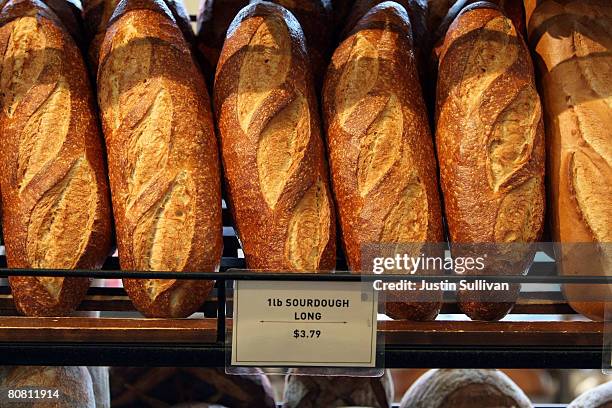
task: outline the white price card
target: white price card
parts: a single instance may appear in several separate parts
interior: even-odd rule
[[[234,289],[232,346],[231,364],[241,366],[325,366],[348,367],[376,367],[377,295],[372,286],[361,282],[322,282],[236,281]]]

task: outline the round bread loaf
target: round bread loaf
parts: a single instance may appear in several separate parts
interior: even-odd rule
[[[448,407],[459,408],[528,408],[532,406],[528,398],[523,392],[509,377],[497,370],[469,369],[438,369],[428,371],[413,384],[401,400],[400,408],[444,408]]]
[[[30,399],[25,402],[19,402],[13,403],[7,399],[7,395],[3,394],[0,400],[0,407],[55,408],[97,408],[90,375],[86,367],[59,367],[37,366],[21,366],[9,367],[0,367],[0,389],[4,393],[8,390],[22,389],[31,390],[50,390],[53,394],[57,390],[57,397],[50,398]],[[11,401],[19,401],[14,399]]]
[[[569,404],[567,408],[612,408],[612,381],[600,385],[582,394]]]
[[[387,372],[381,378],[365,377],[319,376],[288,375],[286,381],[283,408],[357,407],[388,408],[394,399],[391,375]]]

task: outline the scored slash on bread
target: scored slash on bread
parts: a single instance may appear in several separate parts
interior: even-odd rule
[[[98,76],[99,102],[108,155],[109,171],[121,269],[165,271],[214,271],[218,269],[222,250],[220,172],[217,145],[205,83],[192,57],[188,44],[165,3],[157,0],[127,0],[119,3],[110,21],[100,52],[100,65]],[[139,312],[152,317],[185,317],[195,312],[204,301],[213,285],[212,281],[198,281],[143,279],[123,279],[126,290]]]

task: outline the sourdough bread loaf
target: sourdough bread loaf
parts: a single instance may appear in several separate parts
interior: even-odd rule
[[[418,379],[408,390],[401,400],[400,408],[487,408],[491,407],[508,408],[531,408],[531,403],[523,391],[504,374],[496,370],[466,369],[442,369],[440,370],[430,370]]]
[[[324,154],[317,103],[307,57],[304,36],[296,19],[283,7],[270,3],[263,2],[249,5],[240,12],[230,27],[217,68],[215,83],[215,108],[221,140],[222,152],[229,201],[248,267],[252,269],[304,271],[330,270],[335,267],[335,218]]]
[[[171,367],[112,367],[110,376],[111,384],[112,408],[147,408],[153,406],[167,407],[176,404],[185,404],[185,408],[190,407],[189,403],[193,401],[199,401],[217,404],[233,408],[276,408],[273,390],[268,378],[264,374],[254,375],[251,370],[250,375],[227,375],[223,368]],[[217,408],[216,404],[210,408]]]
[[[449,28],[441,51],[437,95],[436,138],[446,216],[454,257],[487,257],[481,270],[474,268],[465,273],[488,275],[513,275],[525,273],[533,259],[534,247],[531,243],[538,240],[542,232],[544,209],[544,134],[540,101],[535,86],[532,64],[528,50],[510,20],[494,4],[483,2],[465,7]],[[513,283],[509,290],[481,291],[459,290],[458,299],[461,309],[471,318],[479,320],[494,320],[502,318],[512,307],[521,286]]]
[[[548,0],[540,2],[532,15],[529,25],[529,35],[540,74],[547,133],[549,190],[552,238],[556,243],[556,258],[560,273],[566,275],[609,275],[612,268],[612,160],[612,19],[612,2],[600,0],[570,1]],[[571,306],[578,312],[597,320],[604,319],[604,300],[610,300],[610,285],[565,285],[564,291]]]
[[[582,394],[571,402],[568,406],[568,408],[612,408],[612,382],[608,381]]]
[[[309,408],[332,407],[356,407],[389,408],[394,400],[392,380],[387,371],[382,377],[356,377],[288,375],[286,379],[283,408]]]
[[[419,83],[411,35],[410,21],[406,11],[399,3],[385,2],[371,9],[356,25],[352,32],[335,51],[327,73],[323,96],[323,108],[330,161],[330,171],[348,265],[352,271],[369,271],[373,268],[363,256],[367,246],[379,246],[384,253],[385,247],[408,246],[418,243],[441,243],[443,239],[442,223],[434,151],[424,100]],[[404,294],[407,299],[430,301],[422,304],[402,303],[396,294],[387,305],[387,314],[394,318],[434,319],[440,307],[440,293],[436,292],[423,299],[417,299],[414,292]],[[417,253],[423,253],[420,244]]]
[[[127,0],[119,3],[111,20],[101,48],[98,78],[98,94],[108,155],[109,173],[121,269],[134,270],[198,272],[218,270],[222,249],[220,174],[217,146],[206,87],[191,54],[187,43],[165,3],[155,0]],[[185,317],[195,312],[204,301],[213,285],[212,281],[161,280],[157,279],[124,279],[124,287],[138,310],[150,317]]]
[[[3,403],[3,407],[9,408],[13,407],[42,408],[101,408],[96,403],[93,391],[91,378],[86,367],[74,367],[22,366],[5,366],[0,368],[0,388],[3,392],[2,401],[11,401]],[[16,389],[47,390],[53,394],[57,389],[57,398],[47,398],[31,399],[24,402],[17,399],[8,400],[7,391]]]
[[[7,3],[1,12],[0,53],[2,60],[0,79],[1,106],[0,115],[0,178],[3,206],[3,225],[7,261],[9,268],[88,269],[101,267],[111,248],[111,219],[108,186],[104,166],[101,136],[96,117],[94,98],[82,57],[73,39],[49,8],[37,0],[15,0]],[[75,309],[85,295],[90,282],[88,278],[14,277],[9,279],[14,300],[19,311],[27,315],[63,315]]]

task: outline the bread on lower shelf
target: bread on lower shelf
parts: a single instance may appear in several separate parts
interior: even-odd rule
[[[5,366],[0,368],[0,389],[3,393],[0,401],[9,401],[6,392],[19,389],[46,391],[51,392],[51,398],[43,398],[29,399],[27,403],[21,402],[16,397],[2,407],[24,407],[26,403],[28,408],[110,408],[101,405],[97,407],[90,375],[86,367],[65,367],[59,366],[55,367],[41,366],[17,366],[13,367]],[[57,389],[57,398],[53,395]]]
[[[612,381],[608,381],[608,382],[600,385],[582,394],[571,402],[566,408],[612,408]]]
[[[400,408],[487,408],[491,407],[510,408],[531,408],[531,403],[525,394],[512,381],[509,377],[497,370],[469,369],[436,369],[429,371],[419,378],[408,390],[401,400]]]
[[[309,376],[290,374],[286,379],[283,408],[299,408],[346,407],[355,406],[378,408],[389,408],[394,399],[392,381],[389,373],[385,372],[384,377],[353,377],[331,376]]]

